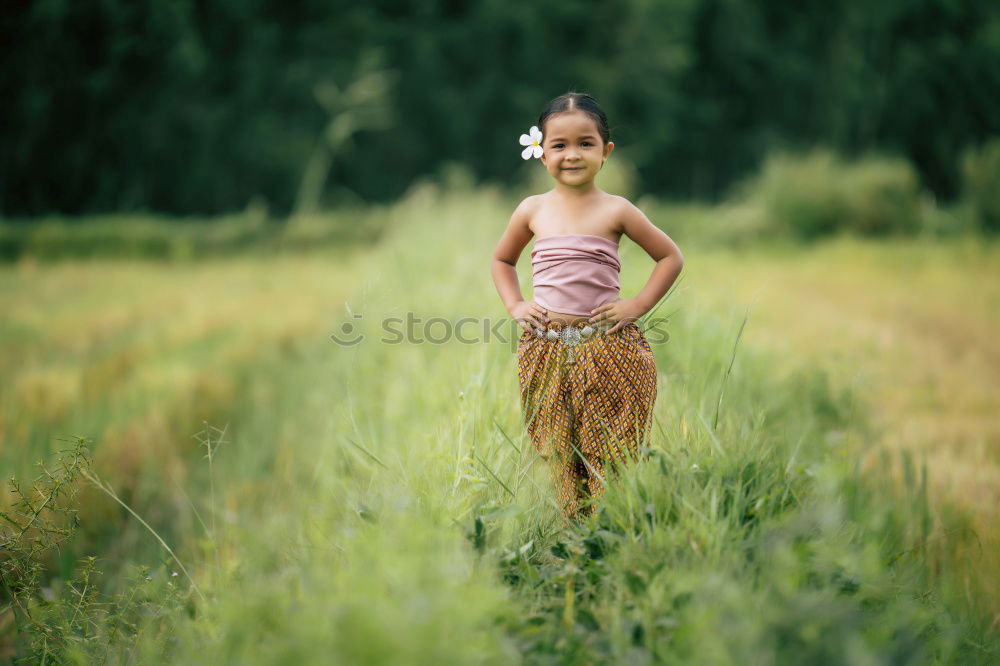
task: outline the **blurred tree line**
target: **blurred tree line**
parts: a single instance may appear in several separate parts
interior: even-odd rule
[[[516,137],[534,123],[545,101],[571,88],[593,93],[608,110],[614,142],[637,169],[643,191],[663,196],[716,199],[773,151],[825,145],[849,156],[875,150],[909,159],[925,185],[945,200],[960,193],[962,153],[1000,132],[1000,3],[990,0],[596,0],[515,4],[504,0],[347,1],[205,0],[9,0],[0,16],[0,142],[0,214],[9,216],[141,209],[182,214],[215,214],[242,208],[257,195],[278,215],[321,190],[327,204],[348,192],[372,201],[395,198],[416,178],[450,161],[464,162],[480,179],[506,181],[522,166]],[[392,85],[381,85],[390,112],[335,118],[331,106],[355,80],[370,75],[359,64],[393,74]],[[372,115],[381,123],[357,122]]]

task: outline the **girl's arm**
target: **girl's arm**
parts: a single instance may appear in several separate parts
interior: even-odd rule
[[[611,332],[637,319],[652,309],[675,282],[684,265],[683,256],[679,248],[669,236],[654,225],[642,211],[626,200],[622,216],[623,233],[643,248],[656,263],[651,275],[646,284],[634,298],[615,302],[595,309],[590,321],[598,323],[613,321],[617,323],[607,331]]]
[[[524,330],[530,330],[527,321],[533,322],[538,328],[544,328],[547,321],[545,310],[533,302],[525,301],[522,295],[516,270],[516,265],[522,251],[533,235],[529,227],[530,212],[534,205],[533,197],[529,197],[520,203],[513,213],[509,222],[494,251],[492,262],[492,274],[495,285],[505,308]]]
[[[654,307],[675,282],[684,265],[684,258],[678,246],[667,234],[653,224],[642,211],[630,203],[623,218],[624,233],[644,249],[656,263],[652,273],[646,284],[634,299],[642,309],[644,314]]]

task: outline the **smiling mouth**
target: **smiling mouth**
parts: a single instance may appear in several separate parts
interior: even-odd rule
[[[565,168],[562,170],[570,170],[574,171],[579,170],[583,170],[583,167],[574,167],[570,168]]]

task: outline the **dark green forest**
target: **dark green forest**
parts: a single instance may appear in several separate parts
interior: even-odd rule
[[[643,191],[666,197],[716,199],[773,151],[826,146],[848,156],[877,152],[910,160],[927,188],[944,201],[961,194],[961,154],[1000,134],[1000,3],[988,0],[620,0],[532,3],[486,0],[367,1],[181,0],[9,1],[0,18],[3,99],[0,109],[0,216],[25,216],[143,210],[175,214],[218,214],[243,208],[256,198],[277,216],[293,210],[310,167],[323,204],[335,204],[343,195],[381,202],[400,196],[412,181],[453,160],[466,164],[480,181],[508,182],[522,165],[516,138],[530,126],[547,100],[570,89],[590,92],[605,105],[619,154],[635,164]],[[351,89],[352,82],[374,71],[384,73],[375,86]]]

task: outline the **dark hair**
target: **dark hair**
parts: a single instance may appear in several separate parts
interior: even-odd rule
[[[605,145],[610,142],[610,132],[606,115],[596,99],[585,93],[570,91],[551,100],[544,108],[539,116],[537,125],[544,135],[545,133],[544,124],[552,114],[575,110],[583,111],[594,119],[597,125],[599,133]]]

